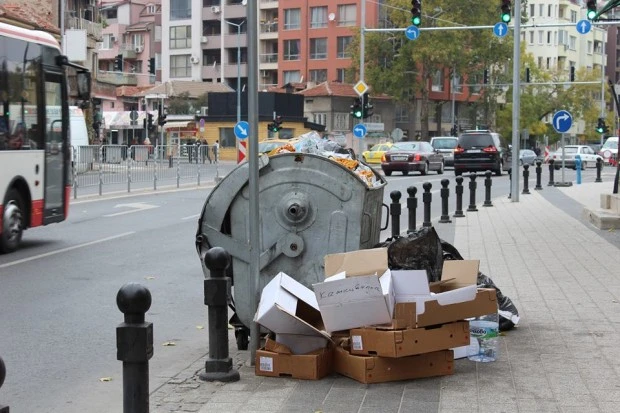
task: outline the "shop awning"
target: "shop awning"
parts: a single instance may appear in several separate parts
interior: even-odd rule
[[[165,131],[166,130],[171,129],[184,129],[189,128],[194,129],[195,127],[195,123],[197,122],[191,121],[168,121],[164,126]]]

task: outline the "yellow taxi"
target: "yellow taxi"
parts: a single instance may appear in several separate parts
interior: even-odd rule
[[[385,143],[380,143],[373,146],[368,150],[362,153],[363,160],[367,163],[372,164],[381,164],[381,159],[385,152],[389,150],[393,145],[393,143],[387,142]]]

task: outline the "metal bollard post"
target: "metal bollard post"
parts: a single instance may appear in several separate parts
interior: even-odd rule
[[[470,181],[469,185],[470,193],[470,203],[467,209],[468,212],[474,212],[478,211],[478,210],[476,206],[476,190],[477,186],[476,179],[476,174],[471,172],[470,177]]]
[[[581,170],[582,172],[582,163],[580,155],[576,155],[575,158],[576,181],[576,184],[581,184],[582,182],[582,175]]]
[[[226,275],[226,270],[230,264],[231,259],[229,253],[221,247],[213,247],[206,252],[204,262],[210,273],[209,277],[204,280],[204,303],[208,306],[209,330],[209,356],[205,363],[205,372],[200,373],[199,378],[205,381],[212,381],[231,382],[240,380],[239,372],[232,367],[232,360],[229,356],[228,323],[228,300],[231,288],[231,280]]]
[[[485,174],[485,199],[483,203],[483,207],[492,207],[493,205],[491,199],[491,193],[492,181],[491,177],[492,173],[490,171],[486,171]]]
[[[432,196],[431,191],[432,185],[430,182],[426,182],[422,185],[424,190],[423,197],[424,210],[423,213],[423,227],[428,227],[432,226],[431,219],[431,206]]]
[[[536,185],[534,189],[537,190],[541,190],[543,189],[541,185],[541,177],[542,169],[541,164],[542,164],[540,160],[536,161],[536,170],[535,168],[536,176]]]
[[[463,217],[465,216],[462,209],[462,200],[464,189],[463,184],[462,186],[463,181],[463,177],[459,176],[455,178],[456,182],[455,190],[456,196],[456,208],[455,212],[453,216],[457,218],[459,217]]]
[[[391,233],[392,238],[398,237],[400,234],[400,223],[401,207],[400,200],[402,195],[400,191],[393,191],[389,194],[392,201],[390,205],[390,213],[392,222],[392,226]]]
[[[525,164],[527,165],[523,165],[523,181],[524,179],[522,194],[530,194],[529,187],[529,165]]]
[[[510,169],[509,171],[508,169],[509,181],[509,192],[508,199],[511,199],[512,191],[512,169]]]
[[[149,365],[148,361],[153,355],[153,324],[145,321],[145,314],[151,306],[151,294],[147,288],[137,283],[128,283],[120,288],[116,298],[117,305],[120,311],[124,313],[124,322],[119,325],[116,330],[117,346],[117,359],[123,362],[123,413],[149,413]]]
[[[442,188],[440,190],[440,194],[442,201],[442,214],[438,222],[443,223],[449,223],[451,222],[448,210],[449,190],[448,186],[449,184],[449,179],[442,179],[441,184]]]
[[[408,198],[407,197],[408,218],[408,228],[407,232],[410,233],[414,232],[416,228],[416,217],[417,201],[418,201],[416,197],[417,189],[414,185],[407,188]]]
[[[4,382],[4,380],[6,376],[6,370],[4,362],[2,358],[0,356],[0,388],[1,388]],[[9,413],[9,407],[4,405],[0,404],[0,413]]]
[[[601,158],[597,158],[596,167],[596,177],[595,182],[602,182],[601,175],[603,165],[603,161]]]
[[[550,159],[549,164],[549,179],[548,186],[554,186],[554,160],[552,159]]]

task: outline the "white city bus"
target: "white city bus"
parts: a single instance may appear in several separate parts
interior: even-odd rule
[[[83,67],[70,63],[66,57],[61,55],[59,44],[53,36],[45,32],[28,30],[0,22],[0,125],[0,252],[10,252],[18,249],[24,229],[60,222],[66,219],[68,211],[71,180],[70,167],[69,100],[66,69],[71,66],[75,69],[79,99],[88,100],[90,93],[90,73]]]

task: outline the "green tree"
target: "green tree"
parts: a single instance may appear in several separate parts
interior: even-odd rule
[[[176,115],[194,115],[202,107],[208,105],[208,93],[205,93],[196,97],[192,97],[189,92],[184,92],[178,95],[170,97],[167,101],[168,113]]]

